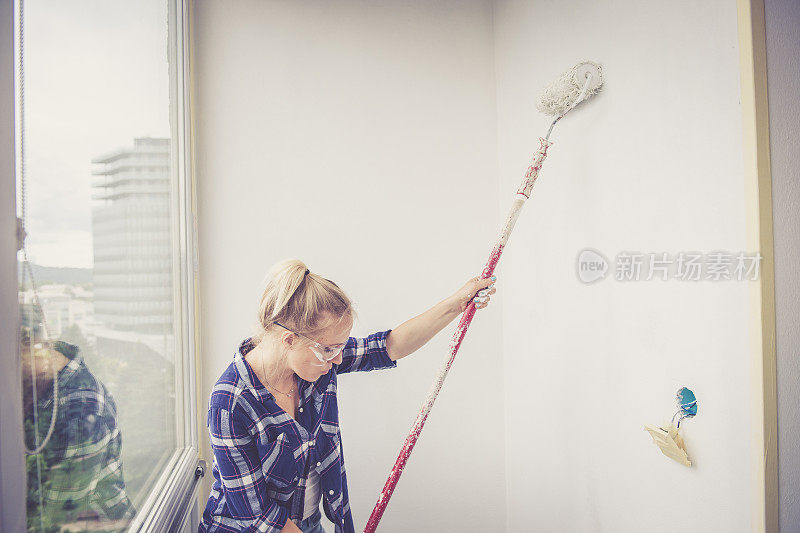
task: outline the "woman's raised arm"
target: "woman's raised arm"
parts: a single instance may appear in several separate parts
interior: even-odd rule
[[[438,303],[428,310],[394,328],[388,336],[386,346],[389,357],[395,361],[413,353],[425,344],[461,313],[466,309],[472,299],[475,298],[476,308],[480,309],[487,306],[491,295],[497,291],[492,287],[497,277],[487,279],[473,278],[468,281],[453,295]]]

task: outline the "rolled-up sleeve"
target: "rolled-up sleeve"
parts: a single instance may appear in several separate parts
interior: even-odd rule
[[[209,410],[208,421],[212,447],[219,471],[227,505],[231,514],[243,526],[240,531],[270,533],[280,533],[289,517],[289,511],[267,496],[266,482],[263,473],[263,466],[255,443],[244,422],[235,419],[232,413],[224,409],[214,408]]]
[[[350,337],[343,350],[342,357],[342,364],[334,365],[335,373],[340,374],[358,371],[369,371],[377,369],[394,368],[398,363],[389,357],[386,347],[387,336],[392,330],[381,331],[362,338]]]

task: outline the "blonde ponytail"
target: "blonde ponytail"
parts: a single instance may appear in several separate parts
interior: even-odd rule
[[[302,260],[290,259],[277,263],[270,269],[269,278],[261,298],[258,313],[258,330],[253,340],[260,341],[269,329],[273,328],[276,321],[304,335],[311,335],[315,332],[325,328],[346,315],[355,316],[351,300],[334,282],[311,272]]]

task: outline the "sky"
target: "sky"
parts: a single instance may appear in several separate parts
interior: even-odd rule
[[[92,159],[107,152],[132,146],[135,137],[169,137],[169,88],[167,54],[167,0],[25,0],[24,44],[25,108],[25,167],[28,203],[28,252],[32,262],[45,266],[92,267],[91,206]],[[19,132],[19,102],[17,108],[18,124],[17,178],[20,178]]]

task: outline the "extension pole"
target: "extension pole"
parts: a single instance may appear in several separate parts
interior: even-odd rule
[[[474,301],[470,301],[469,305],[463,313],[450,345],[450,352],[436,378],[425,402],[417,417],[386,482],[364,530],[365,533],[374,533],[419,436],[453,362],[476,311]],[[492,251],[481,275],[481,279],[486,279],[491,276],[497,265],[525,201],[529,198],[545,157],[548,148],[552,143],[540,137],[541,146],[535,154],[522,183],[515,196],[514,202],[499,238]]]

